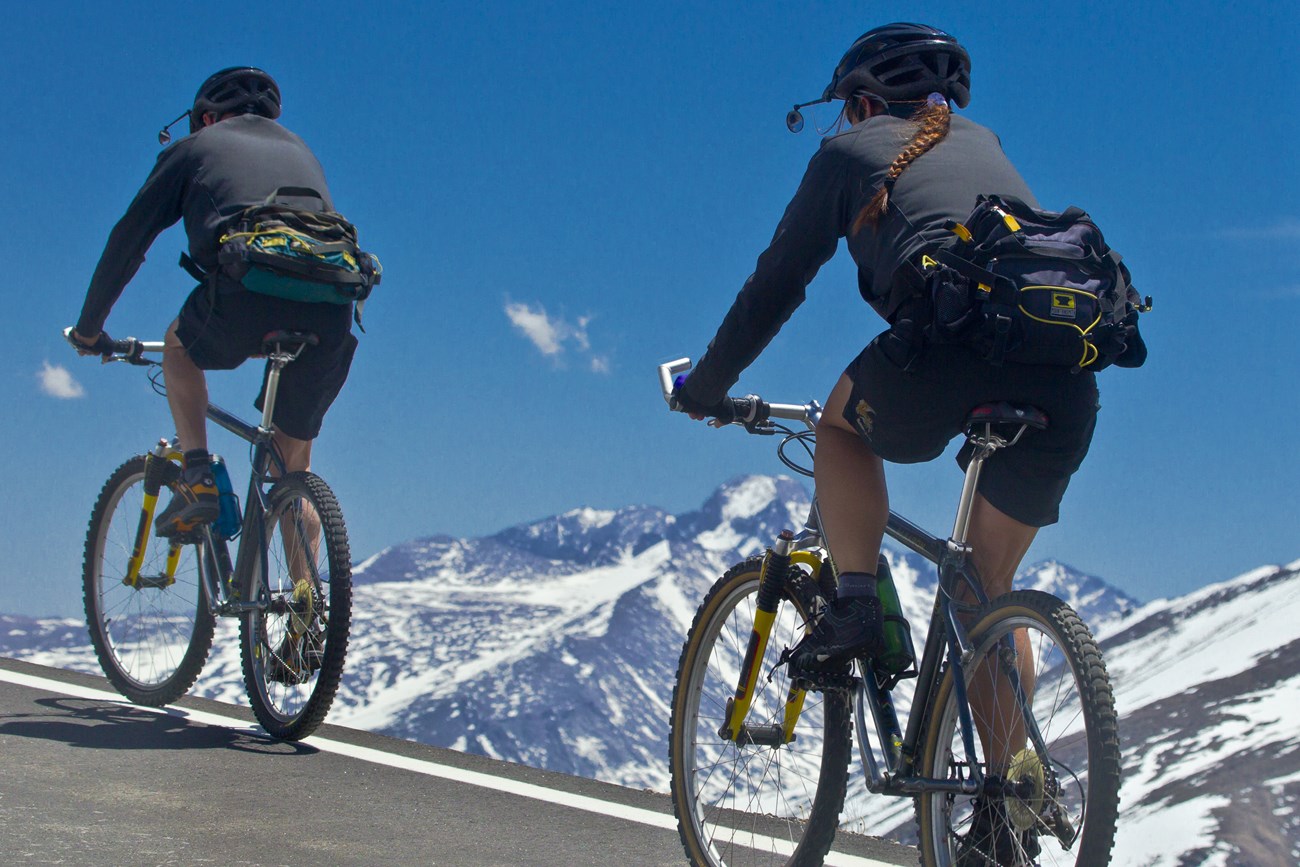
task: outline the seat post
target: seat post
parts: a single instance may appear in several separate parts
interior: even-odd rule
[[[954,546],[965,547],[969,531],[970,517],[973,507],[973,503],[983,465],[989,453],[978,449],[967,467],[950,541]]]
[[[955,546],[958,550],[966,547],[974,498],[985,461],[998,449],[1009,444],[1006,440],[992,432],[992,425],[984,424],[984,434],[969,433],[969,439],[974,447],[974,452],[966,469],[964,481],[950,542],[950,547]]]
[[[968,550],[967,541],[975,496],[984,462],[999,448],[1016,445],[1028,429],[1045,430],[1050,422],[1045,412],[1035,406],[1002,401],[980,404],[972,410],[966,422],[966,436],[974,451],[968,465],[952,534],[948,544],[951,550],[964,556]],[[995,433],[995,425],[1016,425],[1015,433],[1008,438],[1010,427],[1004,428],[1002,432]]]
[[[277,343],[276,351],[268,355],[268,371],[261,425],[262,429],[269,432],[273,430],[272,426],[273,412],[276,400],[281,371],[285,365],[295,357],[296,353],[292,354],[282,351]]]
[[[267,432],[273,431],[273,411],[276,400],[281,371],[289,363],[297,359],[307,346],[317,346],[320,338],[310,332],[289,330],[280,330],[268,333],[263,340],[263,349],[268,365],[261,429]]]

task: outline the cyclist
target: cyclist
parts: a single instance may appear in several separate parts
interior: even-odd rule
[[[990,130],[952,112],[969,102],[970,58],[954,36],[925,25],[897,23],[875,28],[858,39],[839,62],[820,101],[842,100],[845,129],[823,140],[774,234],[702,358],[676,393],[677,406],[695,417],[731,418],[726,393],[804,299],[806,287],[844,238],[858,269],[860,293],[890,325],[851,362],[830,393],[817,430],[815,481],[826,540],[839,574],[838,597],[831,609],[791,654],[791,667],[808,671],[843,671],[850,661],[879,651],[883,624],[874,578],[889,507],[883,461],[907,463],[934,459],[963,430],[968,411],[982,403],[1004,399],[1039,405],[1051,419],[1048,430],[1027,432],[1021,443],[987,464],[968,534],[976,567],[990,597],[1009,591],[1017,567],[1039,528],[1055,522],[1066,485],[1088,451],[1099,406],[1094,374],[1053,367],[986,364],[965,346],[924,342],[927,309],[915,253],[949,236],[943,223],[966,219],[980,194],[1010,194],[1037,208],[1034,197]],[[1018,745],[996,741],[986,729],[981,731],[992,765],[1005,763]],[[970,837],[986,836],[1001,804],[982,806]],[[998,860],[1009,860],[1013,848],[1004,818],[996,847]],[[1028,834],[1020,845],[1036,853],[1037,842]]]
[[[111,309],[159,233],[183,218],[191,260],[204,275],[166,332],[163,368],[168,400],[184,456],[184,466],[170,505],[156,518],[157,533],[170,537],[217,518],[218,502],[206,441],[207,388],[204,370],[233,369],[260,352],[265,334],[287,327],[314,333],[320,339],[283,370],[283,384],[275,405],[275,443],[289,472],[309,469],[312,440],[318,435],[323,417],[346,380],[357,342],[351,331],[352,305],[298,302],[251,292],[218,269],[218,240],[244,208],[261,203],[282,187],[306,188],[319,194],[319,200],[304,195],[295,205],[333,209],[320,162],[301,139],[276,121],[282,111],[279,85],[263,70],[247,66],[222,69],[204,81],[187,113],[191,134],[162,151],[152,172],[111,234],[96,268],[72,337],[83,355],[105,353],[110,339],[102,329]]]

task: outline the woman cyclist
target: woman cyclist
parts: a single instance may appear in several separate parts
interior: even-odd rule
[[[883,461],[910,463],[937,458],[978,404],[1003,400],[1029,403],[1044,409],[1051,422],[1045,431],[1028,431],[1016,448],[1002,451],[984,469],[969,529],[974,561],[989,597],[1005,593],[1038,528],[1055,522],[1066,485],[1088,450],[1099,402],[1094,374],[1060,368],[984,362],[964,345],[925,343],[928,304],[922,293],[921,251],[951,236],[943,224],[967,218],[981,194],[1010,195],[1036,208],[1036,200],[989,130],[952,112],[969,102],[970,58],[953,36],[928,26],[898,23],[875,28],[858,39],[840,61],[820,101],[842,100],[848,128],[823,140],[775,233],[696,368],[675,393],[678,408],[698,419],[708,416],[730,421],[726,393],[805,298],[805,288],[844,238],[857,266],[862,297],[890,324],[849,365],[832,390],[817,429],[815,480],[823,528],[839,578],[837,602],[789,657],[792,670],[834,671],[879,649],[883,629],[874,578],[889,509]],[[996,803],[977,813],[976,822],[1006,829],[996,835],[999,861],[1038,851],[1034,839],[1013,841]],[[992,745],[985,741],[993,764],[1011,745]]]

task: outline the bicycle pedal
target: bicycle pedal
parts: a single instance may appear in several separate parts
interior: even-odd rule
[[[860,683],[860,678],[848,673],[807,671],[791,667],[789,673],[796,687],[811,691],[831,692],[840,691],[848,692],[854,690]]]
[[[172,544],[180,546],[200,544],[203,540],[203,523],[194,527],[182,530],[178,529],[170,533],[156,532],[157,537],[168,539]]]

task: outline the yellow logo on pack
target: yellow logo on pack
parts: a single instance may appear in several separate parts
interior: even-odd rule
[[[1062,292],[1052,292],[1050,314],[1051,318],[1075,320],[1077,313],[1077,298],[1072,293]]]
[[[937,266],[939,262],[927,254],[922,256],[921,264],[922,268],[931,268]]]

